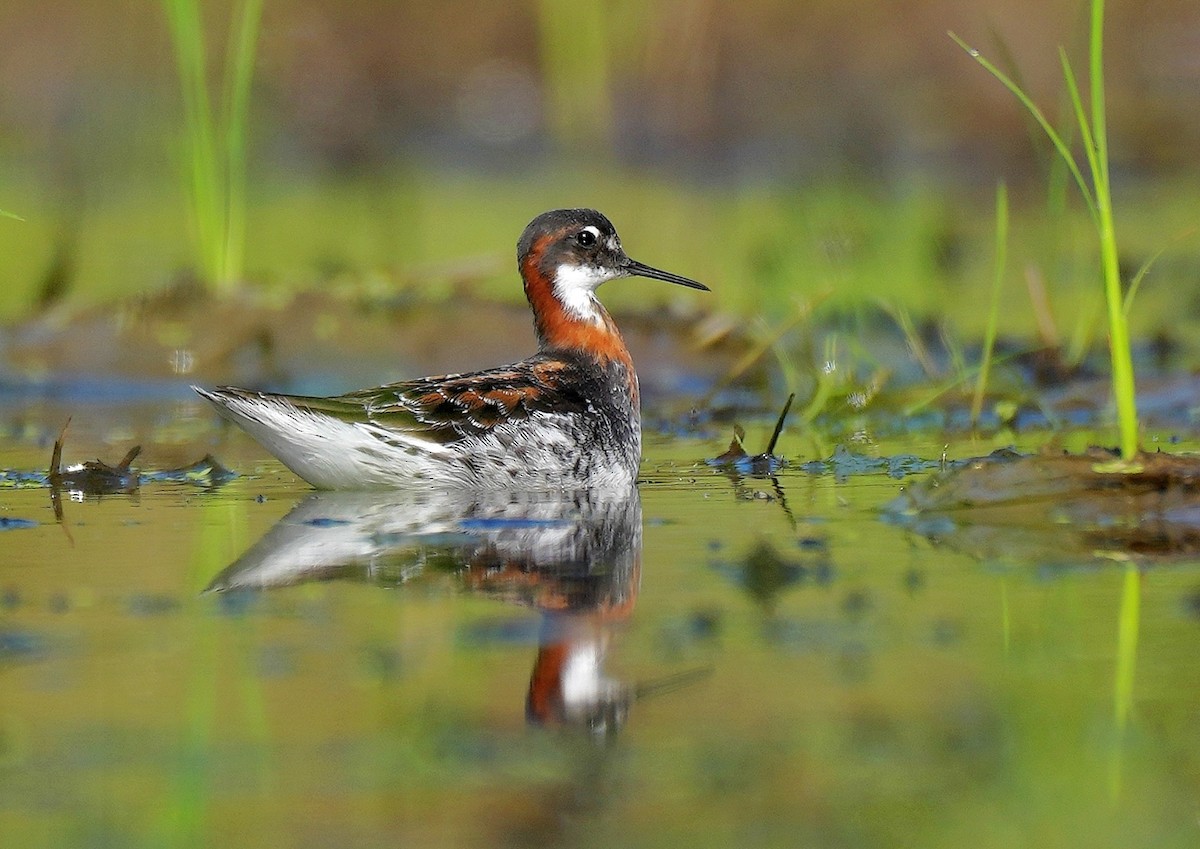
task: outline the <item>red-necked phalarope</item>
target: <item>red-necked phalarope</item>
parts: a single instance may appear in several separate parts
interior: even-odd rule
[[[641,445],[638,381],[629,352],[614,322],[594,293],[598,286],[612,279],[640,276],[707,290],[701,283],[629,259],[610,220],[593,209],[547,211],[530,222],[517,243],[518,263],[538,339],[538,353],[518,363],[484,371],[423,378],[326,398],[274,394],[229,387],[197,391],[307,482],[320,489],[372,489],[427,485],[463,488],[575,489],[632,485],[637,476]]]

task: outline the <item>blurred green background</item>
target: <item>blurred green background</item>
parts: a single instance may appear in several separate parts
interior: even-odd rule
[[[1066,119],[1055,47],[1062,44],[1082,68],[1087,4],[1033,2],[716,2],[508,3],[460,0],[438,3],[265,0],[255,49],[246,126],[245,283],[286,289],[342,281],[445,297],[468,275],[488,294],[519,298],[511,258],[516,237],[533,214],[559,205],[595,205],[613,218],[633,256],[709,282],[721,307],[742,315],[794,311],[797,297],[848,306],[879,300],[922,314],[953,313],[961,331],[977,334],[992,271],[992,192],[1002,178],[1014,192],[1014,218],[1002,331],[1032,335],[1036,318],[1023,279],[1044,283],[1066,333],[1095,334],[1100,311],[1092,232],[1076,197],[1013,98],[945,35],[952,29],[1016,76],[1050,115]],[[200,274],[186,185],[189,152],[176,58],[164,3],[9,0],[0,7],[0,207],[25,219],[0,218],[0,315],[11,320],[56,300],[77,305],[157,289]],[[1118,235],[1130,268],[1164,250],[1138,297],[1134,330],[1145,334],[1200,313],[1195,200],[1200,123],[1200,3],[1161,0],[1108,4],[1106,58]],[[219,104],[235,2],[200,4],[213,108]],[[648,296],[636,287],[614,287],[605,300],[629,306]]]

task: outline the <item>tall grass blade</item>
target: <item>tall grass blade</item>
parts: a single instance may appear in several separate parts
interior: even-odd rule
[[[1065,81],[1081,136],[1092,180],[1090,189],[1070,150],[1026,93],[994,65],[951,32],[950,37],[1013,93],[1039,123],[1071,171],[1087,203],[1098,234],[1101,266],[1108,319],[1113,394],[1116,404],[1121,458],[1128,468],[1138,452],[1138,425],[1134,377],[1127,317],[1127,300],[1122,294],[1112,205],[1106,124],[1103,49],[1104,0],[1092,0],[1089,39],[1089,86],[1091,117],[1087,116],[1073,70],[1064,52],[1059,52]]]
[[[210,282],[216,279],[218,270],[212,248],[217,241],[217,160],[215,136],[207,86],[203,28],[197,3],[192,0],[164,0],[174,48],[184,110],[189,195],[193,238],[202,275]]]
[[[940,376],[939,371],[912,319],[911,314],[902,306],[896,305],[880,300],[880,306],[897,324],[905,340],[907,346],[913,358],[921,368],[925,375],[931,378],[936,378]],[[961,378],[966,372],[965,364],[961,364],[956,380]]]
[[[1072,153],[1059,134],[1048,121],[1040,109],[1022,89],[997,67],[989,61],[976,49],[970,46],[954,33],[949,31],[948,35],[968,54],[1005,86],[1021,103],[1038,123],[1068,167],[1077,184],[1094,219],[1098,220],[1098,213],[1091,189],[1080,170]]]
[[[1122,310],[1127,319],[1134,300],[1143,280],[1152,267],[1165,251],[1165,247],[1158,251],[1144,262],[1139,268],[1131,280],[1125,294]]]
[[[1100,248],[1109,323],[1113,392],[1116,403],[1121,455],[1126,462],[1131,462],[1138,452],[1138,422],[1131,345],[1120,281],[1119,263],[1111,198],[1105,110],[1105,92],[1103,70],[1103,0],[1093,0],[1089,51],[1092,118],[1092,131],[1096,163],[1093,177],[1099,220]]]
[[[184,115],[190,209],[197,263],[205,281],[218,288],[229,288],[242,277],[245,228],[246,131],[250,90],[263,0],[239,0],[233,14],[225,60],[219,108],[214,108],[209,92],[204,30],[198,0],[162,0],[174,45]]]
[[[1106,126],[1106,105],[1103,63],[1103,40],[1104,0],[1092,0],[1089,48],[1089,67],[1093,140],[1099,170],[1093,174],[1097,182],[1107,186],[1109,181],[1109,165]]]
[[[1095,177],[1098,166],[1095,142],[1083,104],[1074,72],[1064,49],[1060,47],[1059,51],[1060,61],[1063,77],[1067,87],[1068,98],[1073,110],[1090,173]]]
[[[4,217],[19,221],[25,221],[25,219],[18,215],[7,211],[0,208],[0,217]]]
[[[996,199],[996,224],[995,269],[987,323],[980,366],[971,407],[971,423],[973,427],[978,423],[990,373],[997,331],[1000,295],[1006,270],[1006,259],[1008,235],[1008,198],[1006,185],[1002,182],[997,186]]]
[[[221,276],[221,281],[236,282],[243,272],[243,255],[245,238],[246,132],[249,98],[263,0],[243,0],[236,18],[236,32],[230,39],[226,66],[228,74],[225,101],[227,108],[225,116],[228,181],[226,211],[226,226],[224,258]]]

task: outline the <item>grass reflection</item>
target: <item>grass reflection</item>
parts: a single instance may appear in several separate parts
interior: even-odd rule
[[[1110,794],[1116,800],[1121,797],[1123,757],[1127,730],[1133,706],[1140,624],[1141,598],[1141,571],[1134,563],[1126,564],[1123,576],[1118,621],[1116,655],[1113,696],[1113,713],[1116,732],[1113,748],[1110,776]]]
[[[211,603],[198,595],[208,577],[245,546],[248,526],[245,501],[211,499],[199,506],[202,518],[197,527],[194,546],[188,564],[188,584],[196,593],[187,606],[191,610],[184,638],[187,644],[183,657],[186,679],[179,730],[181,738],[174,767],[167,778],[163,807],[155,827],[157,845],[188,847],[209,845],[214,749],[222,737],[217,732],[218,690],[226,677],[222,672],[228,665],[220,644],[224,621],[213,614]],[[265,760],[269,735],[261,685],[248,660],[252,655],[243,641],[238,651],[231,653],[237,659],[238,688],[249,720],[243,724],[255,755],[255,786],[265,788],[269,770]],[[240,624],[243,637],[251,626],[247,621]]]

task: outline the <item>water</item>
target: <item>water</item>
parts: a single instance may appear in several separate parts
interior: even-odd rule
[[[879,520],[878,511],[906,482],[881,470],[847,476],[785,469],[776,479],[734,479],[700,462],[725,450],[727,437],[704,441],[651,437],[640,494],[588,501],[437,502],[408,496],[318,497],[244,439],[222,443],[219,459],[246,474],[223,486],[149,482],[135,494],[64,500],[59,524],[45,487],[13,487],[0,493],[0,516],[23,520],[0,532],[0,846],[654,846],[1191,847],[1200,839],[1200,667],[1194,657],[1200,622],[1200,573],[1186,560],[1144,569],[1081,557],[1075,564],[980,560]],[[44,469],[49,450],[13,439],[2,447],[9,468]],[[936,459],[941,442],[904,450]]]

